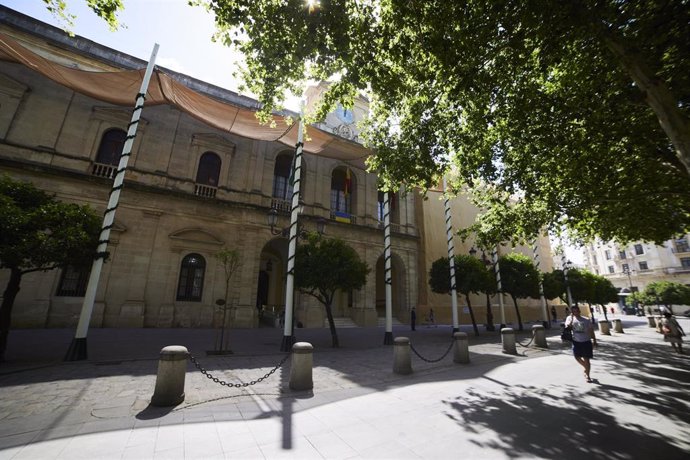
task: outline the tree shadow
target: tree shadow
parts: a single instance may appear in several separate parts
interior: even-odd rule
[[[570,385],[566,387],[551,390],[526,386],[514,386],[495,393],[472,389],[452,400],[443,401],[449,408],[448,416],[464,428],[470,442],[480,447],[502,451],[508,457],[531,457],[569,459],[637,459],[652,458],[675,459],[688,458],[688,451],[674,444],[674,440],[646,426],[627,420],[623,422],[607,412],[609,410],[596,403],[601,398],[620,398],[620,392],[626,389],[605,385],[597,386],[590,395],[596,397],[583,397],[582,390]],[[648,408],[660,413],[666,411],[665,401],[649,403]],[[495,436],[488,435],[487,430],[493,431]]]

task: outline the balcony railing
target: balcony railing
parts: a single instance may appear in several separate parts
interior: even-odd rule
[[[356,224],[356,216],[348,213],[337,211],[331,211],[330,215],[330,219],[338,222]]]
[[[93,163],[92,168],[92,175],[100,177],[110,178],[114,177],[117,171],[117,166],[115,165],[97,163]]]
[[[195,184],[195,195],[207,198],[215,198],[217,190],[218,188],[202,184]]]
[[[272,198],[271,203],[271,208],[276,209],[279,213],[283,213],[288,214],[291,210],[291,201],[283,199],[276,198]]]

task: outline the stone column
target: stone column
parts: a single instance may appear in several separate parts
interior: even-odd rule
[[[154,393],[151,400],[151,404],[155,406],[174,406],[179,404],[184,401],[185,397],[184,387],[185,383],[186,367],[189,354],[185,346],[167,346],[161,350],[159,360],[158,370]]]
[[[516,346],[515,331],[511,328],[501,328],[501,335],[503,347],[503,352],[510,354],[517,354]]]
[[[394,361],[393,372],[397,374],[406,375],[413,372],[411,365],[410,344],[409,338],[405,337],[398,337],[394,339]]]
[[[466,333],[462,332],[456,332],[453,334],[454,340],[454,357],[453,361],[456,363],[469,363],[470,361],[468,346],[468,337]]]
[[[313,370],[313,347],[310,343],[304,342],[297,342],[292,347],[292,353],[289,386],[291,390],[301,391],[313,389],[312,368]]]
[[[599,328],[600,332],[604,335],[611,335],[610,330],[610,324],[608,321],[604,320],[600,320],[599,323]]]
[[[534,346],[541,348],[549,348],[546,341],[545,328],[543,325],[532,325],[532,333],[534,340]]]

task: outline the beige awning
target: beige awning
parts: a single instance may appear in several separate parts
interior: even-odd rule
[[[238,106],[212,98],[191,89],[159,70],[155,70],[151,78],[146,98],[146,105],[155,105],[166,104],[174,106],[205,124],[232,134],[252,139],[279,142],[291,147],[295,147],[297,136],[297,124],[288,125],[286,117],[275,115],[271,124],[262,124],[257,120],[254,110]],[[84,71],[63,66],[40,56],[23,46],[11,37],[0,33],[0,59],[19,63],[70,89],[98,100],[121,106],[130,106],[134,103],[146,69],[110,72]],[[371,151],[356,143],[325,132],[309,125],[304,148],[306,152],[343,161],[355,167],[364,168],[364,161]]]

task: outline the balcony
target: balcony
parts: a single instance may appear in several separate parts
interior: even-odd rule
[[[107,178],[112,179],[115,175],[117,171],[117,165],[104,164],[100,163],[93,163],[92,168],[91,174],[95,176]]]
[[[289,214],[291,210],[291,201],[277,198],[271,198],[271,208],[276,209],[279,213],[284,214]]]
[[[208,198],[215,198],[217,190],[217,187],[214,187],[202,184],[195,184],[195,189],[194,194],[201,197]]]
[[[356,224],[356,216],[345,212],[335,211],[331,211],[330,215],[330,219],[336,221],[336,222]]]

